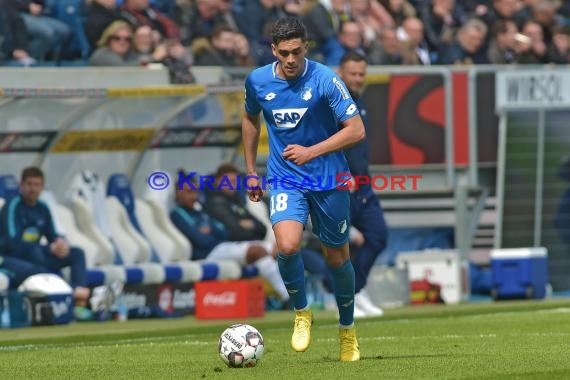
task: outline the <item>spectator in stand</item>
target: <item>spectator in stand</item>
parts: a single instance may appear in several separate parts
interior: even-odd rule
[[[525,40],[521,40],[520,53],[520,58],[519,63],[524,64],[539,64],[548,62],[548,48],[544,40],[544,36],[542,27],[534,21],[530,20],[523,24],[521,31],[522,35],[529,37]]]
[[[212,34],[215,26],[223,22],[224,19],[219,10],[219,2],[222,0],[196,0],[192,1],[188,0],[176,1],[174,16],[174,20],[180,28],[181,34],[181,41],[186,46],[190,46],[195,39],[206,38]]]
[[[309,53],[313,59],[323,62],[323,57],[329,55],[328,50],[337,46],[336,35],[338,27],[336,16],[333,12],[325,7],[322,3],[317,0],[296,0],[298,1],[289,3],[286,9],[290,14],[295,14],[300,17],[307,29],[309,44],[310,48]]]
[[[182,45],[180,41],[174,39],[165,41],[166,54],[161,61],[169,70],[170,83],[175,84],[191,84],[197,82],[191,70],[193,63],[193,56],[190,50]]]
[[[88,41],[92,50],[95,50],[98,42],[105,29],[113,22],[122,18],[116,4],[116,0],[93,0],[88,4],[86,19],[84,23],[84,30]]]
[[[117,20],[110,24],[103,33],[97,44],[97,48],[92,54],[89,59],[89,66],[135,66],[139,65],[138,55],[134,53],[132,46],[133,35],[130,24],[121,20]]]
[[[134,28],[140,25],[149,25],[154,30],[158,31],[163,39],[180,39],[180,30],[174,21],[150,5],[150,0],[126,0],[120,9],[121,17],[129,23]]]
[[[236,32],[240,32],[238,27],[238,23],[235,16],[234,5],[234,0],[218,0],[217,7],[218,18],[224,23],[232,28]]]
[[[160,41],[160,36],[156,35],[150,26],[146,25],[140,25],[134,29],[133,44],[133,50],[137,57],[139,64],[144,66],[152,62],[157,62],[161,60],[164,54],[162,52],[166,49],[157,49],[157,45]]]
[[[350,11],[350,6],[348,0],[331,0],[327,1],[322,1],[323,5],[324,5],[328,12],[328,17],[330,18],[334,31],[338,32],[342,23],[351,20]]]
[[[487,51],[489,63],[494,64],[506,64],[517,63],[518,59],[517,46],[517,39],[518,29],[514,21],[510,20],[498,20],[494,26],[492,36],[493,36]]]
[[[234,37],[234,46],[235,62],[237,66],[244,67],[252,67],[256,65],[252,55],[249,42],[246,37],[242,34],[234,31],[233,35]]]
[[[558,11],[558,13],[566,19],[566,25],[570,25],[570,2],[568,1],[562,1],[562,3]]]
[[[37,274],[58,271],[65,267],[70,267],[71,279],[70,284],[74,290],[75,307],[75,315],[77,319],[88,319],[92,317],[90,310],[86,308],[90,292],[87,286],[87,272],[84,252],[79,248],[71,247],[65,238],[58,235],[48,206],[39,199],[44,187],[44,175],[41,169],[37,167],[27,167],[21,172],[20,194],[9,201],[2,209],[0,216],[0,241],[4,242],[5,247],[0,248],[5,253],[0,259],[0,267],[12,273],[11,285],[15,288],[28,277]],[[42,244],[42,238],[47,239],[47,244]]]
[[[395,25],[398,26],[402,25],[403,21],[408,18],[412,17],[416,17],[417,13],[415,8],[406,0],[377,0],[384,8],[388,12],[390,16],[393,20]]]
[[[209,39],[203,38],[194,40],[192,47],[195,59],[195,65],[200,66],[237,66],[237,55],[235,49],[235,34],[231,27],[224,24],[220,24],[215,27]]]
[[[494,26],[498,21],[503,20],[514,20],[516,14],[520,9],[520,4],[518,0],[493,0],[491,7],[487,8],[484,14],[477,15],[479,19],[486,23],[489,29],[490,30],[494,30]],[[491,33],[489,37],[494,37]]]
[[[564,27],[560,26],[553,28],[553,34],[552,43],[549,48],[548,53],[548,60],[553,63],[560,64],[570,64],[570,25]]]
[[[169,69],[170,83],[177,84],[187,84],[194,83],[195,79],[190,69],[193,62],[193,55],[177,40],[173,40],[159,41],[160,36],[147,25],[142,25],[135,29],[133,44],[133,48],[138,57],[138,61],[140,65],[144,66],[150,63],[161,63]]]
[[[395,22],[390,15],[378,1],[374,0],[349,0],[350,10],[350,15],[351,19],[359,24],[362,31],[363,45],[367,46],[378,37],[382,30],[382,28],[395,26]]]
[[[247,38],[250,44],[250,49],[257,65],[264,65],[273,62],[274,58],[271,51],[271,40],[270,33],[273,23],[277,20],[287,15],[284,9],[284,4],[279,4],[274,0],[249,0],[236,10],[235,19],[240,32]]]
[[[256,45],[258,40],[266,31],[267,26],[272,24],[276,20],[285,16],[286,14],[283,8],[277,6],[275,0],[247,0],[235,15],[235,19],[240,30],[252,44],[252,48],[257,49]]]
[[[385,28],[380,35],[378,40],[373,43],[367,51],[367,61],[372,65],[401,65],[402,63],[401,45],[398,39],[396,28]]]
[[[487,25],[478,19],[470,19],[460,28],[455,39],[451,45],[444,47],[440,54],[439,63],[444,65],[461,64],[479,64],[488,63],[488,61],[484,47],[484,43],[487,32]]]
[[[465,16],[456,4],[455,0],[434,0],[430,2],[424,2],[419,9],[420,17],[424,24],[426,39],[429,51],[440,52],[445,45],[452,44],[456,30],[465,23]]]
[[[55,61],[59,61],[62,53],[67,45],[71,40],[72,34],[70,27],[61,21],[43,14],[44,10],[43,2],[39,0],[3,0],[6,1],[15,1],[21,14],[23,20],[29,37],[29,51],[31,56],[38,61],[45,61],[49,58]]]
[[[359,23],[352,21],[347,21],[342,24],[337,36],[337,46],[326,53],[329,54],[324,57],[324,64],[331,66],[339,66],[342,56],[348,51],[353,50],[365,55],[365,50],[363,42],[363,31]]]
[[[14,0],[2,0],[0,3],[0,40],[0,64],[7,62],[14,65],[29,66],[33,65],[37,62],[30,55],[28,51],[28,39],[25,25],[14,3]]]
[[[424,26],[422,21],[415,17],[405,19],[400,28],[398,29],[399,39],[402,45],[402,52],[403,64],[408,65],[430,65],[431,61],[430,54],[427,47],[424,36]]]
[[[542,27],[544,42],[548,45],[550,45],[552,41],[552,28],[564,24],[564,19],[561,15],[557,14],[558,8],[560,8],[560,2],[553,0],[541,0],[532,6],[532,20],[534,21]]]
[[[533,5],[542,0],[521,0],[519,4],[519,8],[513,17],[520,31],[521,30],[523,23],[532,18],[532,11]]]

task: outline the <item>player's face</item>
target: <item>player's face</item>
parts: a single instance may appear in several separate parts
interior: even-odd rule
[[[39,177],[27,177],[21,184],[20,188],[21,194],[23,199],[26,204],[32,204],[32,205],[36,203],[44,187],[44,183],[43,178]]]
[[[305,61],[304,62],[308,47],[306,42],[299,38],[279,42],[277,45],[272,44],[272,49],[273,55],[278,59],[279,63],[277,70],[279,75],[288,80],[298,77],[303,72]]]
[[[339,69],[339,73],[348,88],[350,92],[358,94],[362,89],[364,85],[365,81],[367,67],[367,63],[364,61],[359,62],[353,61],[346,61]]]

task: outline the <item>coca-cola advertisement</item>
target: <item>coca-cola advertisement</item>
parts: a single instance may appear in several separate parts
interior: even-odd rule
[[[195,285],[196,305],[195,312],[197,319],[212,319],[243,318],[248,317],[263,316],[265,311],[265,297],[263,283],[260,279],[246,279],[248,280],[214,281],[207,281],[197,282]]]
[[[202,301],[203,305],[207,306],[226,307],[235,305],[237,301],[237,293],[234,291],[225,291],[221,293],[210,292],[206,293]]]

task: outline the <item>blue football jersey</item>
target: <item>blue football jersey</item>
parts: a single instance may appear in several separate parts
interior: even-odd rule
[[[337,174],[349,171],[343,151],[339,151],[318,157],[303,165],[299,166],[283,158],[282,153],[288,144],[297,144],[303,146],[310,146],[327,139],[338,131],[340,123],[358,114],[359,110],[341,79],[328,66],[306,59],[304,73],[294,80],[284,80],[276,75],[277,62],[253,70],[248,76],[245,83],[245,110],[248,114],[257,115],[262,112],[268,132],[269,142],[268,176],[270,181],[280,181],[306,188],[313,186],[316,191],[334,188],[337,184]]]

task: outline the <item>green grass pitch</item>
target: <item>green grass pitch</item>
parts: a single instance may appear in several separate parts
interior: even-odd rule
[[[306,353],[293,353],[289,343],[293,316],[291,312],[270,312],[265,317],[245,320],[198,321],[191,317],[168,320],[130,320],[126,322],[76,323],[69,325],[7,330],[0,330],[0,379],[261,379],[265,380],[298,379],[570,379],[570,299],[556,299],[544,301],[477,303],[453,306],[434,305],[387,309],[385,317],[356,321],[362,357],[360,362],[338,363],[338,331],[334,312],[319,312],[315,314],[312,345]],[[217,356],[218,335],[233,322],[246,322],[258,328],[264,336],[266,347],[264,358],[257,367],[248,369],[229,369]]]

